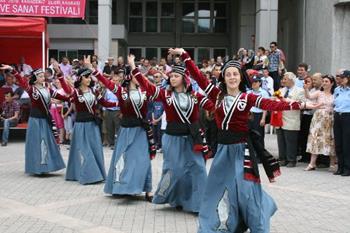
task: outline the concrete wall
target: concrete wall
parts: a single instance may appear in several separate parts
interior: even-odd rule
[[[239,47],[243,47],[248,49],[252,49],[254,47],[253,43],[251,39],[251,35],[255,35],[255,19],[256,5],[255,0],[242,0],[240,1],[239,10],[239,30],[238,28],[239,36],[238,43]]]
[[[343,68],[350,69],[350,1],[345,1],[348,3],[344,4],[335,6],[335,14],[334,23],[335,21],[333,32],[333,61],[331,69],[333,72],[339,68]]]

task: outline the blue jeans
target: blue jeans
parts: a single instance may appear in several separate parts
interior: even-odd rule
[[[3,126],[2,141],[4,143],[6,142],[7,144],[8,140],[10,127],[12,127],[16,126],[18,122],[16,121],[18,120],[14,120],[4,119],[6,120],[1,120],[1,124],[0,125]]]

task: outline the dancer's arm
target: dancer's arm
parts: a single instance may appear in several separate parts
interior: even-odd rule
[[[169,49],[169,53],[173,55],[181,55],[182,58],[185,63],[186,67],[189,71],[193,79],[196,80],[201,89],[208,95],[208,97],[213,103],[216,102],[217,97],[220,92],[219,88],[218,88],[209,81],[201,72],[191,59],[188,53],[183,49],[175,48],[177,49]]]

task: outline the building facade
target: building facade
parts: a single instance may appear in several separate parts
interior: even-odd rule
[[[311,65],[313,72],[319,71],[325,73],[334,72],[337,68],[349,66],[350,38],[350,1],[338,0],[143,0],[86,0],[86,20],[53,18],[48,19],[49,24],[48,28],[51,42],[50,56],[58,58],[65,56],[72,58],[78,57],[84,54],[98,54],[103,61],[109,56],[124,56],[129,53],[133,53],[137,57],[158,58],[165,57],[169,47],[183,47],[190,52],[193,58],[198,62],[205,58],[227,55],[231,56],[241,47],[253,49],[259,46],[268,47],[271,41],[277,41],[279,45],[287,55],[287,68],[294,71],[298,63],[304,61]]]

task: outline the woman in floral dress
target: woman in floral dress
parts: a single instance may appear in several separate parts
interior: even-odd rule
[[[333,131],[333,125],[334,121],[333,114],[333,100],[334,102],[333,94],[335,87],[335,78],[329,75],[325,75],[323,78],[323,83],[321,91],[317,91],[312,94],[308,92],[307,88],[305,88],[305,92],[306,96],[310,99],[316,99],[318,104],[323,106],[321,108],[316,110],[314,114],[311,122],[307,145],[307,152],[311,154],[311,159],[309,165],[304,169],[307,171],[315,170],[316,166],[316,161],[319,154],[330,156],[330,171],[335,171],[335,163],[336,159],[335,154],[335,149]]]

